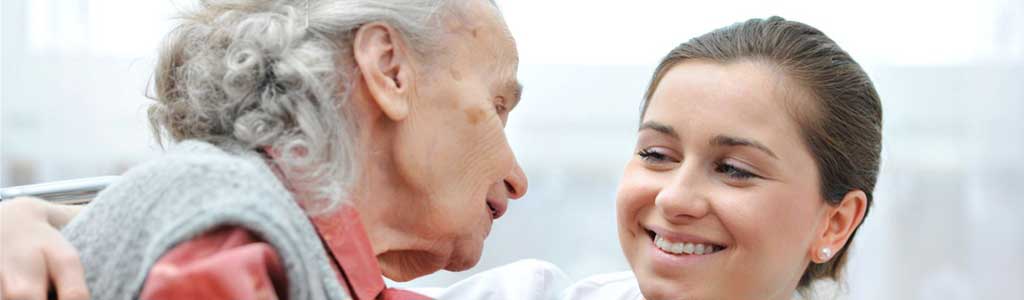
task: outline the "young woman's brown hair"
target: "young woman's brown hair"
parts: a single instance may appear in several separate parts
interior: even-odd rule
[[[822,32],[810,26],[778,17],[754,19],[710,32],[680,45],[669,53],[658,66],[642,103],[641,116],[645,114],[653,94],[661,80],[673,66],[687,60],[704,60],[723,64],[743,60],[753,60],[771,65],[806,89],[815,101],[813,107],[790,107],[793,117],[799,123],[802,135],[816,161],[819,173],[823,198],[831,205],[839,205],[847,191],[862,190],[867,196],[866,216],[873,200],[872,192],[876,182],[880,161],[882,122],[882,111],[879,97],[869,77],[855,60]],[[799,282],[799,289],[806,289],[812,281],[821,278],[838,279],[846,260],[846,246],[835,254],[834,258],[823,264],[810,263]],[[850,237],[851,242],[857,230]]]

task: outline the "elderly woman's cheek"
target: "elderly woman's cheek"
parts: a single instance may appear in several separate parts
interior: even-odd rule
[[[488,112],[486,107],[477,106],[473,106],[464,110],[463,112],[467,121],[470,126],[477,126],[488,117]]]
[[[470,155],[478,156],[473,158],[479,159],[487,173],[487,178],[494,182],[497,182],[510,173],[515,166],[515,157],[507,138],[505,131],[504,125],[500,118],[496,113],[488,111],[482,111],[479,116],[478,123],[474,124],[475,128],[475,136],[479,149]]]

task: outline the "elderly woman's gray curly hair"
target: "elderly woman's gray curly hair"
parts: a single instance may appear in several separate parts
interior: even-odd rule
[[[424,54],[440,47],[441,18],[453,0],[202,0],[196,8],[184,14],[181,24],[166,38],[155,73],[156,103],[149,108],[149,118],[158,141],[167,136],[174,141],[189,139],[203,140],[216,144],[240,142],[249,149],[262,150],[269,147],[279,154],[274,163],[281,168],[287,184],[308,209],[329,210],[348,197],[344,193],[357,177],[354,128],[347,103],[351,80],[357,76],[351,57],[351,38],[361,24],[379,21],[395,26],[417,53]]]

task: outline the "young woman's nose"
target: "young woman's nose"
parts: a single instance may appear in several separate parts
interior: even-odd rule
[[[703,180],[702,176],[698,170],[684,168],[680,168],[674,179],[668,182],[667,186],[664,186],[655,198],[655,205],[662,215],[670,222],[684,222],[687,220],[699,219],[708,214],[710,207],[709,200]]]

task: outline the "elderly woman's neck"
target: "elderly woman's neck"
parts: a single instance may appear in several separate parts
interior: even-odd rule
[[[378,259],[383,275],[395,281],[405,281],[435,272],[445,267],[446,257],[442,257],[441,253],[450,253],[449,249],[438,249],[440,245],[430,238],[421,236],[415,233],[424,225],[418,218],[422,216],[416,212],[426,209],[427,199],[417,199],[416,195],[422,194],[410,189],[410,184],[405,183],[394,161],[394,147],[392,143],[394,132],[386,123],[371,118],[359,123],[359,135],[357,139],[361,165],[361,175],[354,185],[351,202],[360,215],[374,254]],[[379,111],[374,112],[372,107],[365,107],[364,116],[380,116]]]
[[[431,239],[416,235],[412,227],[421,226],[416,220],[414,212],[416,208],[415,200],[404,196],[401,190],[388,186],[380,186],[374,183],[393,182],[383,175],[388,173],[370,172],[368,184],[360,185],[360,190],[354,198],[352,203],[360,215],[374,254],[378,260],[384,276],[397,281],[406,281],[435,272],[445,267],[446,257],[441,257],[438,253],[451,253],[446,249],[438,249],[444,247]]]

